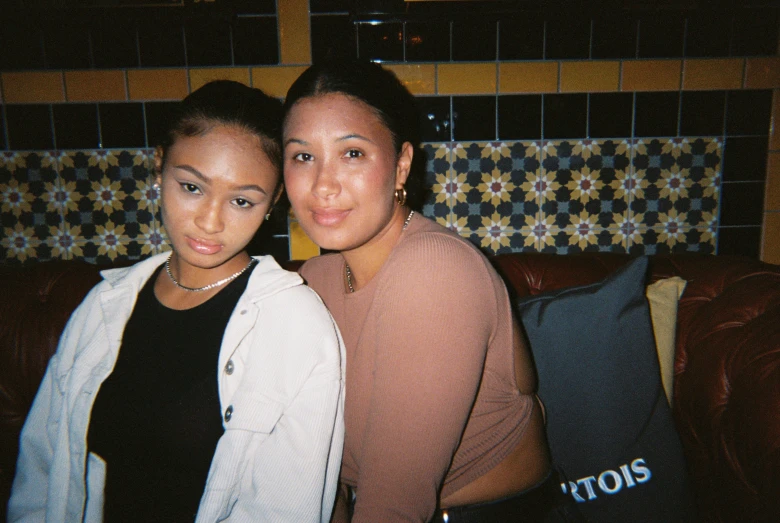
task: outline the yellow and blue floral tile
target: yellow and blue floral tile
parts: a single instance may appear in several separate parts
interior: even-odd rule
[[[485,227],[483,218],[491,218],[496,215],[506,222],[508,227],[519,229],[525,226],[528,216],[538,220],[539,204],[536,198],[528,198],[526,188],[535,181],[534,176],[539,171],[540,153],[538,142],[461,142],[454,145],[451,154],[452,171],[450,181],[457,190],[456,196],[452,197],[452,211],[456,220],[465,219],[466,227],[474,232]]]
[[[628,208],[628,194],[619,188],[629,174],[631,149],[627,140],[606,140],[602,141],[584,140],[576,141],[563,140],[544,142],[542,149],[542,167],[540,175],[548,189],[542,193],[541,208],[543,218],[553,217],[553,224],[562,230],[573,227],[587,216],[587,221],[603,228],[615,228],[615,217],[625,214]]]
[[[554,225],[549,232],[553,243],[548,243],[542,248],[542,252],[549,252],[559,254],[571,254],[585,252],[616,252],[623,253],[628,252],[628,240],[619,228],[606,229],[597,225],[593,216],[585,213],[579,216],[573,217],[572,221],[577,223],[572,227],[561,229]]]
[[[152,250],[143,247],[144,237],[142,227],[154,228],[157,195],[151,184],[148,150],[95,150],[91,151],[68,151],[60,156],[60,177],[67,188],[70,200],[64,218],[65,227],[79,227],[81,233],[75,246],[83,253],[79,256],[91,262],[102,264],[139,260]]]
[[[456,182],[453,182],[451,175],[451,164],[450,157],[451,143],[427,143],[422,145],[422,151],[426,158],[425,164],[424,185],[426,191],[422,210],[424,215],[434,220],[447,227],[451,221],[452,204],[462,193]]]
[[[684,215],[684,225],[698,227],[706,224],[709,216],[717,216],[721,180],[720,169],[722,154],[722,144],[718,138],[673,138],[669,139],[642,139],[635,142],[633,159],[635,184],[639,188],[630,204],[630,213],[641,217],[640,224],[650,228],[661,226],[673,217]]]
[[[57,172],[55,154],[48,151],[12,152],[3,153],[0,168],[0,193],[2,193],[2,228],[7,229],[20,241],[18,235],[21,230],[30,240],[45,241],[49,234],[49,227],[60,223],[61,215],[56,205],[52,205],[52,200],[56,199]]]
[[[3,233],[0,239],[0,251],[3,263],[21,263],[38,259],[40,255],[46,255],[48,250],[35,235],[32,227],[25,227],[21,223],[17,223],[11,227],[3,227]]]

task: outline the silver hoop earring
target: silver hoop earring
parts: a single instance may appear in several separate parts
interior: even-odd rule
[[[266,221],[270,220],[271,214],[270,212],[265,215],[265,221]]]

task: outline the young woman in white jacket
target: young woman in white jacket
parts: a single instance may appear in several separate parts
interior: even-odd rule
[[[8,511],[9,521],[91,522],[138,521],[190,522],[241,521],[317,522],[330,520],[337,483],[343,443],[344,348],[335,323],[318,297],[297,275],[281,269],[271,257],[250,257],[245,249],[281,194],[280,103],[259,91],[231,81],[210,82],[183,100],[163,144],[155,153],[155,183],[160,190],[162,217],[172,250],[126,268],[109,270],[72,315],[46,373],[22,433],[19,459]]]

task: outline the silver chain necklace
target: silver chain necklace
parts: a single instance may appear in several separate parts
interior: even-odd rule
[[[345,262],[345,272],[347,283],[348,288],[350,293],[354,293],[355,292],[352,281],[352,274],[349,265]],[[404,222],[402,230],[403,232],[407,228],[411,219],[415,212],[414,210],[411,210]]]
[[[167,274],[173,283],[178,287],[189,292],[203,292],[223,285],[233,280],[242,274],[252,265],[255,260],[251,258],[248,265],[243,268],[239,271],[227,277],[205,286],[196,288],[188,287],[183,285],[177,281],[175,277],[174,277],[170,268],[170,257],[166,260],[165,267]]]

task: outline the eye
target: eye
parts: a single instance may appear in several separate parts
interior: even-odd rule
[[[293,157],[294,160],[301,162],[308,162],[313,160],[313,156],[311,154],[304,152],[300,152],[302,153],[295,154]]]
[[[233,201],[235,205],[241,208],[252,208],[255,204],[243,198],[237,198],[233,200]]]
[[[357,158],[364,156],[364,155],[361,150],[355,149],[351,149],[346,152],[345,156],[352,159]]]
[[[189,193],[194,194],[198,194],[200,193],[200,189],[194,184],[186,182],[184,182],[180,184],[183,190]]]

